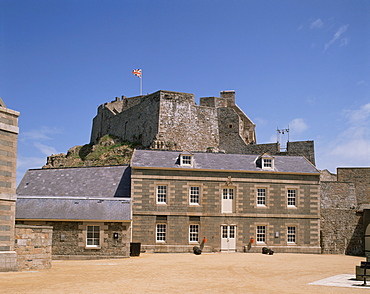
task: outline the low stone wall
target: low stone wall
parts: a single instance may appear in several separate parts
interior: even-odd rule
[[[17,262],[18,270],[33,270],[38,269],[51,268],[52,252],[52,236],[53,228],[50,226],[17,225],[16,225],[15,230],[15,250],[17,253]]]

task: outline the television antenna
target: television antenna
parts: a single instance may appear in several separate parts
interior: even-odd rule
[[[287,144],[289,141],[289,126],[288,124],[288,128],[282,129],[277,128],[277,143],[283,143],[280,146],[281,151],[286,151],[287,149]],[[282,142],[280,142],[280,135],[282,138]],[[285,141],[285,146],[284,146],[283,142],[284,143]],[[285,140],[283,139],[288,138]]]

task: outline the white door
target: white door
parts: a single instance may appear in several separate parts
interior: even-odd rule
[[[236,249],[236,226],[234,225],[222,225],[221,228],[221,251],[235,251]]]
[[[222,213],[233,213],[233,205],[234,193],[234,189],[230,188],[225,188],[223,189],[222,202]]]

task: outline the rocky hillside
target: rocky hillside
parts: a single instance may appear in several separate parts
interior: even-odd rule
[[[47,164],[42,168],[80,167],[89,166],[125,165],[129,163],[135,148],[141,147],[140,145],[128,142],[124,142],[119,138],[111,135],[107,135],[102,137],[96,145],[88,144],[81,146],[77,146],[70,148],[66,154],[63,153],[49,156],[47,158]]]

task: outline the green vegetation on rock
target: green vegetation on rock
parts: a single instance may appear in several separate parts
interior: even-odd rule
[[[43,168],[77,167],[90,166],[126,165],[130,162],[134,149],[141,146],[139,144],[123,141],[118,137],[110,135],[103,136],[96,145],[90,144],[86,144],[82,146],[74,146],[68,150],[67,154],[61,153],[63,154],[52,155],[47,158],[47,163]]]

